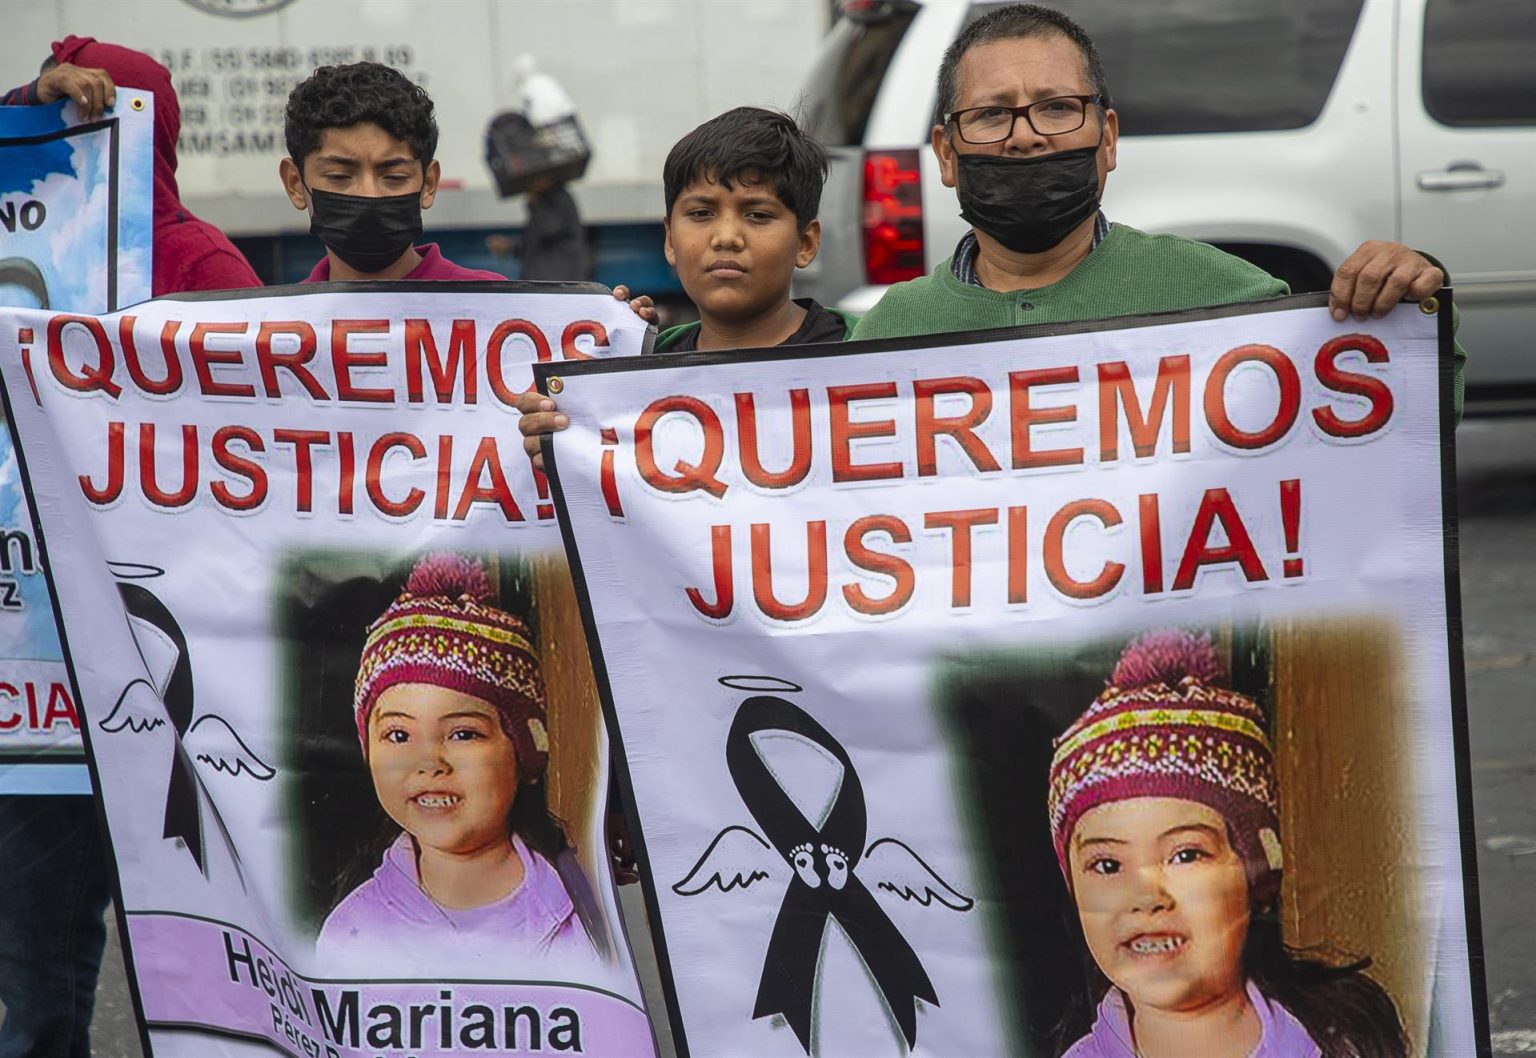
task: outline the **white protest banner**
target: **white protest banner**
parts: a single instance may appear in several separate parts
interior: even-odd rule
[[[153,96],[120,89],[116,105],[99,120],[85,123],[73,103],[25,107],[0,107],[0,305],[82,312],[108,312],[151,297],[151,243]],[[63,666],[52,611],[31,533],[31,520],[16,472],[9,431],[0,424],[0,794],[90,793],[75,707]]]
[[[698,1055],[1128,1056],[1131,1039],[1239,1038],[1253,1055],[1428,1054],[1457,1058],[1488,1048],[1475,904],[1455,567],[1449,301],[1402,305],[1380,322],[1335,324],[1320,295],[1155,317],[866,343],[539,367],[540,383],[572,421],[544,447],[611,728],[622,740],[625,791],[641,823],[639,852],[679,1053]]]
[[[523,453],[514,402],[531,384],[531,362],[638,354],[648,328],[603,288],[586,284],[399,283],[326,285],[158,299],[110,316],[0,312],[0,364],[29,489],[117,869],[123,941],[149,1055],[429,1056],[477,1050],[652,1056],[653,1040],[617,914],[603,832],[608,766],[599,708],[546,484]]]

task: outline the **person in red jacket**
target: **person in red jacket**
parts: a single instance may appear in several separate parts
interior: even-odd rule
[[[6,1013],[0,1028],[0,1058],[45,1055],[61,1058],[86,1058],[90,1053],[89,1030],[105,937],[104,912],[111,895],[105,853],[90,797],[58,795],[4,795],[0,797],[0,973],[0,1002]],[[168,69],[139,51],[71,35],[55,44],[38,80],[4,94],[4,105],[42,105],[68,97],[79,104],[85,117],[94,118],[114,104],[116,86],[150,92],[154,95],[153,244],[152,294],[258,287],[262,284],[246,260],[219,229],[194,216],[180,201],[176,178],[179,106]]]
[[[49,103],[68,96],[78,102],[88,119],[115,102],[115,86],[151,92],[154,96],[153,243],[153,296],[195,290],[241,289],[263,285],[242,254],[218,228],[196,217],[181,202],[176,179],[176,149],[180,128],[179,104],[168,69],[144,53],[73,34],[52,45],[52,54],[38,79],[6,94],[5,103]]]

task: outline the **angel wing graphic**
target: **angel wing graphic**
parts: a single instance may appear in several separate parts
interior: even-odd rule
[[[98,727],[109,733],[116,733],[126,730],[135,734],[151,731],[166,724],[164,709],[159,696],[147,680],[138,678],[129,682],[124,688],[109,714],[99,722]]]
[[[152,622],[134,614],[125,614],[136,646],[150,679],[134,678],[124,687],[109,714],[97,725],[104,731],[115,734],[126,730],[135,734],[152,731],[169,723],[164,700],[181,656],[181,647],[168,632]]]
[[[197,761],[211,765],[215,771],[238,777],[243,771],[259,781],[269,781],[277,772],[249,748],[230,724],[217,714],[207,714],[196,720],[183,738],[183,743]]]
[[[891,893],[906,901],[928,907],[936,901],[955,911],[968,912],[974,905],[974,900],[953,888],[904,842],[894,838],[881,838],[872,843],[864,855],[861,871],[879,890]]]
[[[191,673],[185,638],[167,610],[144,589],[134,584],[121,586],[126,601],[143,611],[125,613],[135,643],[149,678],[138,677],[127,683],[110,713],[98,725],[108,733],[144,733],[170,724],[175,727],[186,750],[196,760],[235,778],[245,774],[259,781],[269,781],[277,772],[251,749],[227,720],[211,712],[193,720]]]
[[[826,858],[829,878],[847,877],[848,860],[832,847],[793,849],[794,859],[788,866],[765,839],[747,826],[733,825],[720,830],[683,879],[671,887],[680,896],[696,896],[712,888],[724,893],[746,889],[759,882],[786,880],[789,867],[798,872],[808,884],[814,884],[816,856]],[[926,909],[937,903],[954,911],[967,912],[974,906],[974,900],[953,887],[904,842],[887,836],[871,843],[856,871],[869,886]]]
[[[725,828],[717,834],[685,878],[672,886],[673,891],[684,896],[694,896],[713,886],[726,894],[737,888],[745,889],[760,881],[768,880],[785,870],[785,865],[766,840],[747,827],[734,825]]]

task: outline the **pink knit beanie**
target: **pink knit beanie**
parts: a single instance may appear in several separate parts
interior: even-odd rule
[[[1278,894],[1283,864],[1273,757],[1260,709],[1248,697],[1216,685],[1225,675],[1209,637],[1176,630],[1149,633],[1128,644],[1104,692],[1056,742],[1050,773],[1048,806],[1056,855],[1070,887],[1068,844],[1078,819],[1095,806],[1138,797],[1180,798],[1208,806],[1225,817],[1230,842],[1245,864],[1252,906],[1265,909]]]
[[[514,745],[521,782],[538,781],[547,767],[548,751],[544,688],[539,661],[526,627],[519,619],[490,604],[492,590],[482,565],[457,554],[424,555],[414,568],[402,593],[368,630],[356,680],[354,701],[357,732],[366,747],[368,718],[380,694],[396,684],[428,684],[467,694],[495,706],[503,729]]]

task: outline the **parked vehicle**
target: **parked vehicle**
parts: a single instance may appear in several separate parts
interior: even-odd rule
[[[1089,32],[1101,51],[1120,125],[1119,162],[1107,185],[1103,207],[1111,220],[1215,243],[1305,290],[1324,290],[1337,264],[1366,238],[1396,239],[1434,254],[1450,271],[1470,359],[1467,377],[1470,398],[1536,398],[1536,60],[1536,9],[1526,0],[1053,0]],[[1000,4],[991,0],[851,0],[826,40],[802,97],[802,111],[834,157],[822,208],[823,249],[797,291],[857,311],[869,308],[889,284],[924,274],[949,255],[967,228],[929,146],[940,57],[964,25]]]

